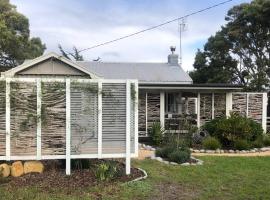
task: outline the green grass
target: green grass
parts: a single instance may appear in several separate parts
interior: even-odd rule
[[[75,191],[71,191],[70,194],[66,192],[58,191],[52,188],[51,192],[42,192],[37,188],[26,188],[22,186],[20,190],[6,190],[5,186],[0,186],[0,199],[36,199],[40,200],[51,199],[138,199],[183,199],[187,200],[192,199],[206,200],[211,199],[217,199],[221,200],[226,199],[248,200],[255,199],[261,200],[270,199],[270,157],[201,157],[205,164],[201,166],[169,166],[156,161],[149,160],[139,161],[133,161],[133,165],[145,169],[148,173],[149,177],[147,180],[131,184],[121,184],[119,183],[102,185],[86,189]]]

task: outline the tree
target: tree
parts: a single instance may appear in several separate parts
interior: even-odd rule
[[[210,37],[205,45],[203,51],[198,51],[195,58],[194,67],[195,70],[189,73],[196,83],[236,83],[244,85],[249,90],[262,91],[269,86],[270,68],[269,70],[270,62],[270,1],[260,0],[255,0],[250,3],[246,3],[235,6],[229,10],[225,19],[228,23],[220,29],[215,35]]]
[[[43,54],[44,50],[46,49],[45,45],[41,42],[40,38],[30,38],[30,34],[29,25],[28,19],[23,15],[17,12],[16,7],[10,4],[9,0],[0,0],[0,72],[2,68],[9,68],[14,67],[22,63],[26,59],[32,59]]]
[[[73,58],[76,61],[83,61],[84,59],[82,55],[80,55],[80,51],[75,47],[73,47],[73,52],[71,53],[72,52],[67,52],[63,49],[61,45],[59,43],[58,47],[62,55],[63,56],[68,59],[72,60]]]

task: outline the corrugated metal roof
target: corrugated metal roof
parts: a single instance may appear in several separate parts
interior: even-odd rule
[[[86,69],[104,78],[109,79],[137,79],[141,82],[170,82],[181,83],[185,84],[192,83],[192,79],[190,77],[179,65],[175,66],[172,66],[167,63],[133,63],[111,62],[93,62],[79,61],[78,64],[82,66]]]

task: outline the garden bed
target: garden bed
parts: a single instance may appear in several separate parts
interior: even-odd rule
[[[20,177],[14,177],[0,178],[0,185],[4,186],[8,189],[13,190],[17,188],[28,187],[36,187],[44,191],[49,191],[52,189],[58,189],[66,191],[71,191],[80,188],[85,188],[95,186],[101,184],[112,184],[116,182],[120,182],[123,183],[131,181],[146,176],[142,170],[135,168],[131,168],[131,175],[125,175],[125,165],[119,162],[118,166],[122,172],[121,175],[111,179],[107,181],[102,181],[97,180],[94,170],[90,168],[86,169],[73,169],[71,175],[67,176],[59,163],[53,163],[52,161],[48,161],[43,164],[45,164],[45,170],[42,174],[36,173],[32,173],[24,175]],[[98,164],[102,162],[102,160],[93,160],[94,164]]]

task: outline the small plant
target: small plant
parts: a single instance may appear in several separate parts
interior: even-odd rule
[[[168,157],[169,161],[178,163],[182,163],[186,162],[190,160],[190,151],[182,149],[176,149],[176,150],[169,154]]]
[[[269,134],[265,134],[263,137],[263,145],[266,146],[270,146],[270,135]]]
[[[149,131],[149,133],[151,140],[154,145],[158,145],[158,146],[162,144],[164,136],[165,129],[164,131],[164,129],[159,122],[154,122],[152,125],[152,126]]]
[[[166,146],[165,146],[162,148],[157,149],[156,152],[156,156],[164,158],[167,158],[169,154],[173,152],[176,148],[173,146],[168,145]]]
[[[261,138],[257,138],[253,143],[252,141],[252,147],[257,148],[262,148],[264,145],[263,141],[263,137],[259,137]]]
[[[220,143],[216,138],[212,137],[208,137],[204,140],[203,140],[202,144],[204,149],[215,150],[219,148],[221,148],[221,144]]]
[[[250,144],[246,141],[248,140],[236,140],[234,144],[234,148],[237,150],[246,150],[250,149]]]
[[[100,181],[106,181],[110,180],[114,178],[120,174],[120,170],[118,168],[117,164],[113,162],[103,162],[97,165],[96,164],[95,174],[96,178]]]

